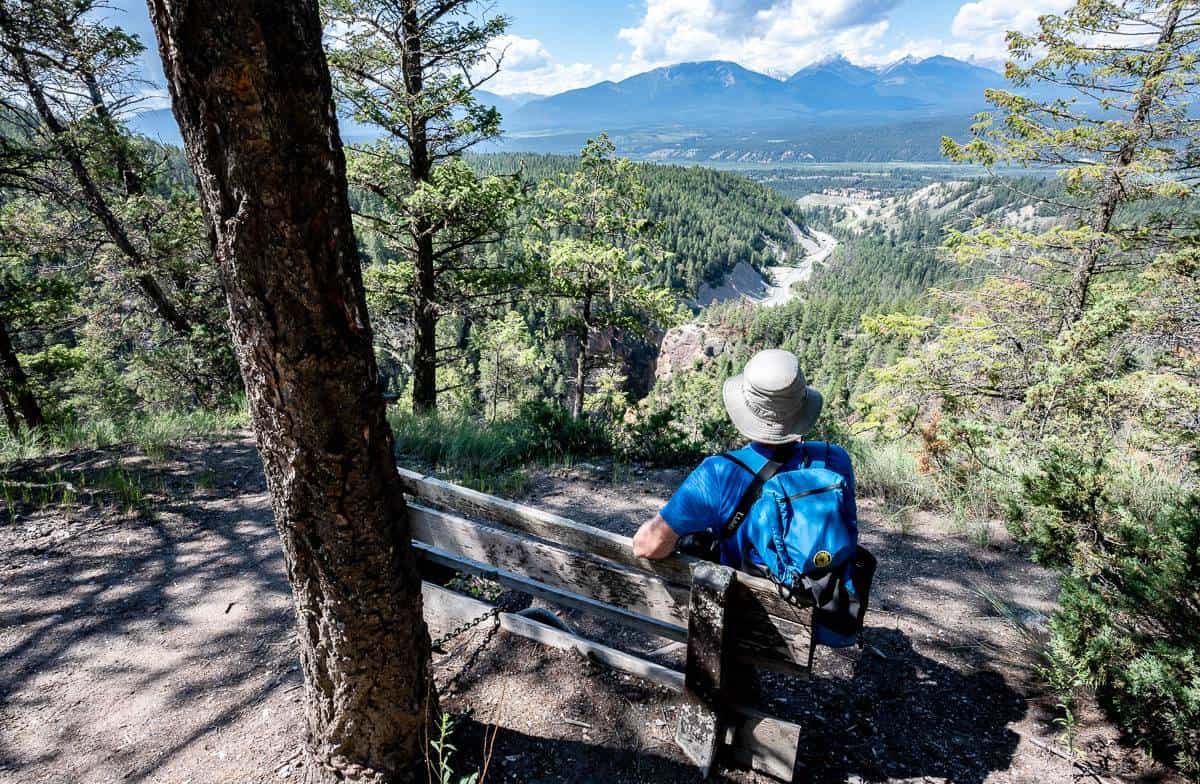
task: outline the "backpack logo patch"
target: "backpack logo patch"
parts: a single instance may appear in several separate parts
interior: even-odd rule
[[[827,568],[832,562],[832,556],[827,550],[821,550],[814,554],[812,561],[815,567],[822,569]]]

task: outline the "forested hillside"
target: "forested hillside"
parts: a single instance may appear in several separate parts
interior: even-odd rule
[[[968,771],[910,764],[904,771],[972,782],[1015,769],[1008,726],[1040,724],[1058,765],[1099,778],[1120,745],[1120,776],[1152,757],[1155,780],[1200,779],[1200,210],[1197,181],[1200,8],[1178,0],[1081,3],[1008,36],[1010,89],[952,99],[995,107],[969,127],[932,117],[877,127],[811,127],[781,112],[788,137],[724,126],[693,133],[668,115],[662,128],[538,137],[570,155],[483,152],[516,143],[482,89],[500,72],[510,19],[476,0],[309,0],[151,4],[188,152],[141,137],[127,124],[146,47],[94,0],[0,0],[0,522],[0,535],[46,537],[15,551],[22,585],[54,568],[60,544],[114,522],[136,528],[148,556],[107,562],[104,593],[131,571],[162,578],[135,606],[155,618],[183,562],[217,607],[173,609],[171,622],[208,624],[172,667],[236,656],[225,634],[235,606],[290,584],[302,622],[280,643],[253,625],[236,648],[299,650],[303,711],[310,781],[404,781],[400,758],[423,767],[436,742],[427,737],[434,653],[420,618],[421,587],[397,462],[489,492],[513,495],[602,469],[605,495],[567,487],[565,503],[602,518],[648,473],[663,470],[673,488],[700,459],[739,444],[721,389],[762,348],[791,350],[826,403],[811,437],[837,441],[850,453],[867,526],[893,535],[881,608],[910,624],[914,640],[878,624],[879,646],[848,650],[829,692],[921,716],[945,702],[944,735],[906,738],[920,759],[945,738],[976,746],[964,704],[984,702],[998,723],[980,744],[1006,748]],[[226,571],[262,569],[261,542],[245,545],[229,568],[167,530],[202,505],[197,530],[214,540],[239,531],[244,503],[275,519],[284,547],[277,575],[224,596]],[[30,670],[0,678],[1,696],[50,682],[41,666],[104,673],[41,647],[42,623],[74,641],[63,611],[26,607],[30,637],[0,634]],[[843,768],[893,779],[889,733],[837,748]],[[710,92],[777,90],[781,81],[724,67],[699,79]],[[993,586],[1035,572],[1058,602],[1035,612]],[[93,610],[90,554],[78,552],[42,596],[81,590]],[[919,675],[870,695],[838,684],[874,668]],[[773,291],[770,299],[725,286],[717,304],[700,309],[697,296],[738,271]],[[949,549],[989,580],[986,587],[945,576]],[[935,669],[967,687],[914,703]],[[980,644],[982,622],[1001,625],[1022,650]],[[711,162],[728,168],[637,162],[617,153],[622,144],[660,161]],[[951,591],[962,618],[937,619],[937,591]],[[904,578],[922,582],[924,608],[907,607]],[[24,722],[27,760],[38,756],[40,724]],[[901,166],[938,144],[946,164]],[[491,602],[499,583],[453,578]],[[663,484],[627,509],[661,508]],[[333,114],[371,134],[339,137]],[[23,706],[0,698],[6,727]],[[1106,738],[1077,749],[1080,727]],[[830,167],[804,161],[845,157],[862,162]],[[881,82],[875,98],[910,97]],[[253,458],[245,428],[253,426],[262,459]],[[662,113],[637,97],[639,117]],[[907,538],[917,517],[928,535]]]
[[[637,165],[638,179],[646,186],[648,213],[657,237],[669,254],[655,271],[657,282],[693,297],[702,282],[716,284],[741,261],[759,269],[786,260],[798,252],[797,240],[788,221],[802,225],[800,213],[792,201],[740,174],[696,166]],[[519,174],[524,181],[532,184],[574,171],[578,161],[576,157],[551,155],[494,154],[468,156],[471,166],[483,175]]]
[[[768,122],[750,131],[725,125],[702,128],[680,127],[676,124],[635,129],[618,128],[611,131],[622,152],[639,159],[669,162],[715,164],[756,164],[764,166],[810,162],[852,162],[937,161],[939,138],[948,133],[961,134],[970,126],[970,114],[962,113],[928,119],[914,119],[902,116],[888,121],[869,114],[834,115],[831,120],[815,123],[803,118],[785,124]],[[514,133],[486,146],[503,151],[527,151],[548,154],[565,154],[577,149],[587,137],[587,133],[565,131],[530,134]]]

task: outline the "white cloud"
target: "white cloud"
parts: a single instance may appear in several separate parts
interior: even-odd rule
[[[1061,13],[1073,4],[1073,0],[1028,0],[1018,3],[1007,0],[973,0],[962,5],[956,13],[946,37],[933,36],[919,39],[901,39],[888,45],[863,50],[855,61],[864,65],[878,65],[892,62],[906,56],[921,58],[942,55],[1000,70],[1008,55],[1005,35],[1008,30],[1036,31],[1039,16]]]
[[[1006,31],[1015,30],[1028,33],[1036,30],[1039,17],[1046,14],[1059,14],[1074,4],[1074,0],[1026,0],[1020,3],[1009,0],[977,0],[962,4],[951,23],[951,34],[957,39],[945,45],[944,53],[954,56],[959,56],[955,51],[972,53],[977,60],[998,64],[1007,59]]]
[[[1016,3],[1011,0],[979,0],[966,3],[960,7],[951,25],[951,33],[958,38],[976,38],[981,36],[997,34],[1003,35],[1008,30],[1032,31],[1036,28],[1039,17],[1043,15],[1061,13],[1074,4],[1073,0],[1038,0]]]
[[[681,61],[715,59],[731,60],[754,69],[777,74],[790,73],[800,67],[839,52],[854,60],[876,46],[888,28],[887,15],[901,0],[647,0],[645,15],[637,26],[622,29],[618,36],[632,47],[628,68],[633,71]]]
[[[510,71],[530,71],[548,67],[552,63],[550,54],[539,40],[513,35],[504,35],[494,39],[493,48],[503,54],[503,69]]]
[[[171,99],[167,89],[154,86],[148,86],[138,90],[131,103],[135,108],[135,112],[142,112],[167,108],[171,108]]]
[[[913,40],[889,34],[889,16],[902,0],[646,0],[644,14],[636,26],[620,29],[618,36],[630,48],[607,67],[581,62],[561,62],[537,39],[508,34],[496,40],[495,52],[505,52],[501,72],[484,87],[500,94],[523,92],[549,94],[593,84],[606,78],[616,80],[659,66],[695,60],[729,60],[765,73],[782,76],[838,53],[861,65],[878,65],[909,56],[922,58],[940,54],[998,69],[1006,58],[1005,33],[1009,30],[1033,31],[1041,14],[1064,12],[1075,0],[972,0],[961,5],[945,33],[930,29],[930,36]]]
[[[493,51],[496,56],[502,56],[500,72],[484,85],[484,89],[500,94],[527,93],[551,94],[592,84],[605,78],[603,74],[595,65],[584,63],[559,63],[539,39],[504,34],[493,41]]]

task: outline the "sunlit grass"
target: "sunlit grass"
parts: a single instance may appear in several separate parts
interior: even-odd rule
[[[25,460],[77,450],[128,446],[152,459],[162,459],[168,449],[188,439],[222,436],[249,426],[244,401],[240,401],[223,410],[156,410],[136,413],[124,418],[101,417],[46,426],[33,432],[22,432],[17,438],[7,433],[0,435],[0,462]]]
[[[394,413],[389,418],[394,433],[396,457],[401,464],[417,465],[448,474],[456,481],[482,491],[503,495],[516,495],[524,490],[528,480],[524,469],[531,465],[569,465],[579,459],[611,454],[611,441],[591,423],[572,421],[564,415],[548,414],[546,409],[533,408],[515,416],[490,422],[464,415]]]

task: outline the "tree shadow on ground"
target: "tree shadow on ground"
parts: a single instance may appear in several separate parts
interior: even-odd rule
[[[963,673],[915,652],[906,634],[893,629],[868,629],[870,651],[855,651],[850,677],[818,677],[805,684],[777,675],[763,675],[759,691],[768,712],[802,725],[799,759],[804,768],[797,781],[830,784],[856,777],[864,781],[931,778],[961,784],[981,784],[993,773],[1010,769],[1020,737],[1007,726],[1025,716],[1027,706],[998,673],[986,670]],[[494,720],[495,705],[505,698],[496,683],[507,680],[508,699],[519,698],[530,732],[519,732],[519,722],[501,720],[492,767],[521,781],[636,782],[695,782],[697,774],[671,742],[679,697],[665,690],[601,668],[576,655],[551,651],[499,632],[480,650],[481,638],[465,643],[448,666],[459,674],[447,702],[450,710],[473,711],[474,718],[463,726],[463,747],[473,765],[482,764],[482,734]],[[744,772],[724,768],[719,780],[747,781]],[[647,728],[652,721],[659,724],[654,747],[647,748]],[[582,742],[562,737],[573,732],[592,737]],[[571,730],[585,723],[590,731]]]
[[[282,644],[292,627],[287,584],[257,462],[248,463],[244,444],[206,445],[203,456],[187,455],[161,466],[133,468],[149,486],[161,487],[168,500],[151,511],[105,517],[101,526],[54,518],[67,536],[22,540],[14,529],[3,559],[4,605],[0,610],[0,659],[0,715],[30,717],[53,716],[51,736],[35,740],[26,729],[19,748],[12,734],[0,741],[0,770],[59,770],[70,780],[148,780],[198,739],[218,731],[297,678],[291,645]],[[88,482],[111,469],[100,450],[72,462],[69,477]],[[72,541],[72,527],[87,527],[85,545]],[[82,680],[94,684],[85,694],[66,690]],[[218,692],[237,694],[233,699],[211,700]],[[36,465],[32,469],[44,474],[56,467]]]
[[[803,728],[800,757],[812,782],[839,782],[854,776],[866,781],[928,777],[960,784],[980,784],[995,772],[1012,770],[1020,736],[1010,726],[1023,720],[1029,710],[1023,693],[1030,657],[1010,623],[988,600],[985,588],[1002,597],[1014,613],[1035,615],[1054,587],[1016,554],[980,549],[961,539],[903,534],[875,528],[868,541],[881,560],[864,647],[838,651],[819,649],[813,679],[808,682],[771,674],[763,675],[759,707],[772,715],[798,722]],[[625,683],[608,678],[590,678],[584,685],[575,674],[550,660],[571,656],[552,652],[524,653],[522,645],[503,635],[486,650],[464,648],[451,662],[462,672],[463,706],[481,705],[496,692],[483,686],[492,677],[516,679],[531,702],[530,713],[552,713],[572,696],[622,742],[610,744],[612,751],[584,754],[578,763],[556,763],[563,780],[591,781],[595,764],[611,767],[608,758],[636,745],[646,732],[636,725],[654,700],[670,705],[676,701],[670,693],[630,695]],[[572,611],[563,613],[584,636],[642,655],[662,646],[663,642]],[[671,767],[660,781],[694,780],[694,772],[684,764],[677,780]],[[680,670],[681,650],[670,655],[649,657]],[[660,754],[682,765],[680,753],[669,744]],[[534,756],[550,753],[531,741]]]
[[[815,678],[790,706],[803,729],[800,753],[813,782],[843,782],[853,775],[867,781],[930,777],[960,784],[980,784],[992,773],[1010,768],[1020,737],[1008,727],[1026,714],[1025,700],[1010,688],[1000,674],[986,669],[964,673],[915,652],[907,635],[895,629],[871,628],[866,631],[869,648],[856,652],[850,678]]]
[[[674,755],[668,754],[661,749],[636,749],[590,742],[540,736],[506,727],[496,729],[494,725],[468,718],[461,721],[456,731],[455,742],[464,753],[455,768],[457,772],[481,771],[486,763],[488,781],[515,781],[524,784],[561,784],[566,781],[581,784],[634,784],[675,782],[693,784],[701,780],[696,769]],[[716,771],[709,781],[736,781],[721,771]],[[491,746],[490,760],[485,749]]]
[[[206,445],[202,456],[182,460],[176,477],[161,477],[179,503],[166,505],[162,519],[148,517],[103,530],[82,549],[50,542],[4,553],[4,603],[0,617],[0,717],[36,712],[52,717],[58,740],[18,751],[0,737],[0,768],[67,769],[75,781],[111,780],[150,781],[168,775],[174,760],[298,683],[294,647],[287,641],[292,622],[289,591],[257,461],[248,444]],[[931,777],[972,784],[1010,767],[1018,738],[1007,726],[1025,715],[1025,704],[995,669],[991,656],[949,650],[948,646],[977,643],[978,628],[953,625],[963,616],[990,613],[985,601],[969,593],[972,582],[986,576],[1002,585],[1021,582],[1012,558],[983,562],[965,547],[876,531],[871,545],[883,562],[876,591],[880,615],[902,618],[906,630],[871,626],[866,649],[818,656],[818,676],[808,684],[766,677],[766,710],[806,728],[800,754],[814,782]],[[675,698],[667,691],[599,667],[588,661],[500,633],[472,662],[464,648],[442,667],[466,671],[446,697],[451,710],[476,709],[477,719],[464,724],[462,750],[476,749],[491,705],[508,698],[515,714],[496,739],[493,769],[515,781],[694,782],[697,776],[672,743]],[[150,730],[121,743],[122,728],[108,725],[104,707],[115,699],[142,701],[133,726],[168,725],[171,732]],[[599,625],[582,624],[587,635],[642,653],[663,641],[616,637]],[[83,705],[64,706],[59,681],[92,678],[96,686]],[[136,645],[153,653],[136,658],[120,654]],[[208,475],[209,494],[196,491],[197,479]],[[729,771],[727,780],[746,781],[745,774]],[[210,705],[205,699],[216,692],[226,697]],[[506,698],[500,682],[515,680]]]

